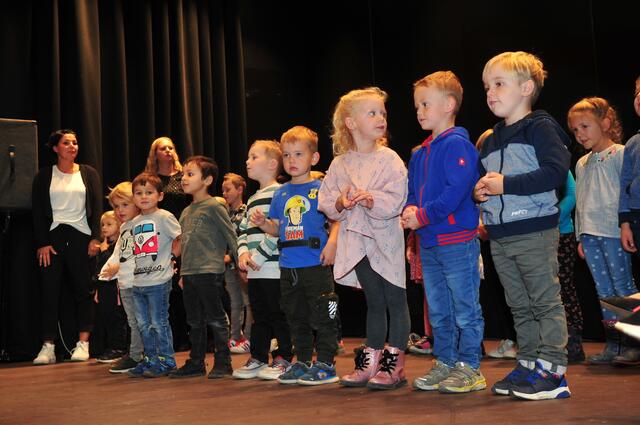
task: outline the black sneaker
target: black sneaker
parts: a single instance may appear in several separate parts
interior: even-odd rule
[[[519,362],[517,362],[516,368],[511,371],[506,377],[499,381],[494,384],[491,389],[492,393],[499,395],[509,395],[509,392],[512,386],[521,382],[525,380],[526,378],[532,371],[524,366]]]
[[[188,358],[184,365],[178,369],[170,373],[168,377],[176,379],[204,376],[206,372],[204,363],[197,363]]]
[[[209,373],[207,377],[209,379],[217,379],[232,375],[233,369],[230,363],[219,362],[221,363],[216,363]]]
[[[109,370],[110,373],[119,374],[123,373],[127,373],[128,371],[133,369],[138,366],[139,362],[134,360],[126,354],[118,360]]]
[[[124,353],[120,350],[108,349],[101,355],[96,358],[96,361],[100,363],[113,363],[120,359],[123,355]]]
[[[528,375],[524,381],[512,385],[509,393],[512,398],[531,400],[541,400],[569,398],[571,394],[564,375],[561,375],[545,370],[539,362],[536,362],[536,368]]]

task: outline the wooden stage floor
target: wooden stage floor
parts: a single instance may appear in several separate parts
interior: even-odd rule
[[[469,394],[453,395],[415,391],[408,387],[392,391],[374,392],[364,389],[342,388],[336,384],[313,387],[287,386],[265,381],[211,380],[196,378],[183,380],[157,379],[132,379],[125,376],[108,374],[106,366],[91,361],[84,363],[64,363],[48,366],[33,367],[28,363],[0,364],[0,424],[83,424],[318,424],[463,424],[468,425],[491,424],[640,424],[640,368],[570,366],[568,381],[573,394],[570,399],[537,402],[519,401],[491,394],[489,389]],[[515,362],[499,360],[483,360],[481,368],[490,385],[510,371]],[[406,365],[407,378],[411,380],[426,370],[433,357],[408,355]],[[347,339],[347,353],[336,358],[339,374],[347,373],[352,367],[352,349],[360,340]],[[586,343],[587,355],[601,350],[602,343]],[[234,367],[239,367],[247,360],[247,355],[234,355]],[[178,365],[183,363],[188,353],[177,353]],[[496,346],[497,341],[485,341],[488,351]]]

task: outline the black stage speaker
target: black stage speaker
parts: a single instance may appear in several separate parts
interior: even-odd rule
[[[38,170],[37,125],[36,121],[9,119],[0,119],[0,210],[18,210],[31,209],[32,181]]]

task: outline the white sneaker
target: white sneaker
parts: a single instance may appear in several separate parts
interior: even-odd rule
[[[253,358],[250,358],[243,367],[234,370],[232,376],[237,379],[251,379],[256,378],[259,372],[263,369],[267,368],[268,366],[267,364]]]
[[[50,343],[44,342],[41,349],[37,356],[33,361],[33,365],[43,365],[52,364],[56,363],[55,349],[55,345]]]
[[[515,359],[517,354],[517,348],[515,342],[509,339],[504,339],[506,340],[502,340],[497,348],[487,353],[488,356],[492,358],[503,359],[501,358],[510,359]]]
[[[277,339],[273,338],[274,339],[271,339],[269,352],[271,353],[272,352],[277,350],[278,348],[278,343]]]
[[[89,342],[83,341],[78,341],[75,348],[72,351],[71,361],[78,362],[85,361],[89,359]]]
[[[290,364],[288,361],[279,356],[273,360],[272,364],[258,372],[257,378],[265,380],[276,380],[282,374],[286,371]]]

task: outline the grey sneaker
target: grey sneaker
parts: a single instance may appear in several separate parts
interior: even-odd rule
[[[414,380],[413,385],[416,389],[427,391],[433,391],[438,390],[440,383],[446,379],[451,373],[452,369],[442,362],[438,360],[434,360],[434,363],[430,371],[425,375]]]
[[[515,342],[509,339],[502,340],[497,348],[487,353],[488,357],[499,359],[515,359],[517,354],[517,348]]]
[[[472,369],[469,365],[462,362],[457,362],[455,367],[447,378],[439,383],[439,392],[444,393],[464,393],[474,391],[482,390],[486,388],[486,380],[479,369]]]

